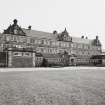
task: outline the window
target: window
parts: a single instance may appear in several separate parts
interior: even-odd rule
[[[76,48],[77,46],[77,44],[76,43],[72,43],[71,46],[72,48]]]
[[[45,41],[44,39],[42,43],[46,45],[47,43],[46,39]]]
[[[56,42],[56,46],[59,46],[59,42]]]
[[[88,45],[84,45],[84,49],[88,49],[89,48]]]
[[[24,42],[24,37],[22,36],[18,38],[20,39],[19,40],[20,42]]]
[[[49,49],[49,53],[52,53],[52,51],[53,50]]]
[[[34,44],[41,44],[42,42],[42,40],[34,39]]]
[[[28,37],[27,39],[27,43],[30,43],[30,39]]]
[[[11,41],[11,36],[6,36],[6,41]]]
[[[18,33],[17,29],[14,29],[14,34],[18,34]]]
[[[41,44],[42,42],[42,40],[38,40],[38,44]]]
[[[46,41],[43,39],[42,38],[41,43],[42,45],[46,45]]]
[[[101,50],[101,47],[97,47],[97,50]]]
[[[49,45],[50,45],[50,40],[46,40],[46,44]]]
[[[22,53],[20,52],[15,52],[14,51],[13,56],[22,56]]]
[[[44,50],[43,47],[42,49],[41,47],[40,50],[43,54]]]
[[[47,50],[45,49],[42,50],[44,51],[42,52],[47,53]]]
[[[57,54],[58,52],[59,54],[59,49],[55,49]]]
[[[71,44],[71,47],[73,47],[73,44]]]
[[[14,47],[19,48],[23,48],[22,45],[17,45]]]
[[[53,41],[52,44],[52,46],[56,46],[56,42]]]
[[[35,41],[36,40],[32,39],[30,41],[33,45]]]
[[[82,49],[82,44],[78,44],[78,48]]]
[[[41,50],[38,46],[36,49],[36,52],[41,52]]]
[[[66,47],[69,47],[69,43],[66,43]]]
[[[77,44],[75,43],[73,43],[73,47],[76,48],[77,46]]]
[[[31,56],[31,53],[27,52],[26,52],[22,55],[25,56]]]

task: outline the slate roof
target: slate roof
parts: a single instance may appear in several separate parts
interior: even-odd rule
[[[62,57],[58,54],[42,54],[44,58],[56,58],[54,59],[58,58],[60,58]]]
[[[45,32],[33,30],[25,29],[24,28],[22,29],[26,34],[28,36],[40,38],[44,38],[51,39],[53,40],[56,39],[55,35],[52,33]]]
[[[86,44],[90,44],[94,41],[93,40],[82,38],[76,37],[72,37],[72,41],[78,43]]]
[[[48,38],[46,39],[56,40],[56,35],[55,35],[52,33],[45,32],[41,31],[31,30],[22,28],[22,29],[26,34],[27,36],[36,37],[40,39],[41,38],[46,38],[44,39]],[[93,40],[82,38],[77,37],[73,37],[70,35],[72,38],[72,42],[80,43],[85,44],[90,44],[94,41]]]

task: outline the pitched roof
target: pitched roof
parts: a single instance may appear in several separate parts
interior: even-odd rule
[[[62,57],[58,54],[42,54],[44,58],[48,59],[51,58],[56,58],[54,59],[59,58],[60,58]]]
[[[76,37],[72,37],[72,41],[77,43],[90,44],[91,44],[93,40],[82,38]]]
[[[48,38],[46,39],[56,40],[56,35],[55,35],[52,33],[45,32],[41,31],[31,30],[23,28],[22,29],[26,34],[28,36],[40,38],[46,38],[44,39]],[[72,42],[80,43],[87,44],[91,44],[93,40],[82,38],[76,37],[72,37]]]
[[[56,39],[55,35],[52,33],[45,32],[33,30],[25,29],[23,28],[22,30],[25,32],[27,36],[35,37],[40,38],[42,38],[53,39],[51,40]]]

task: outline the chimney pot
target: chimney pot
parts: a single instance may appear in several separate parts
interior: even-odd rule
[[[31,27],[29,24],[28,29],[31,30],[32,25]]]
[[[82,39],[84,39],[84,36],[81,36]]]

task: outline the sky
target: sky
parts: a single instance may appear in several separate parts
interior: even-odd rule
[[[13,19],[17,19],[20,26],[26,28],[30,25],[33,27],[31,28],[37,30],[41,31],[50,32],[52,33],[55,30],[59,31],[57,32],[62,32],[66,26],[67,30],[71,36],[81,37],[83,35],[88,37],[88,39],[94,39],[97,34],[103,46],[103,49],[105,49],[105,0],[0,0],[0,32],[4,32],[2,31],[7,28],[10,24],[12,24]]]

